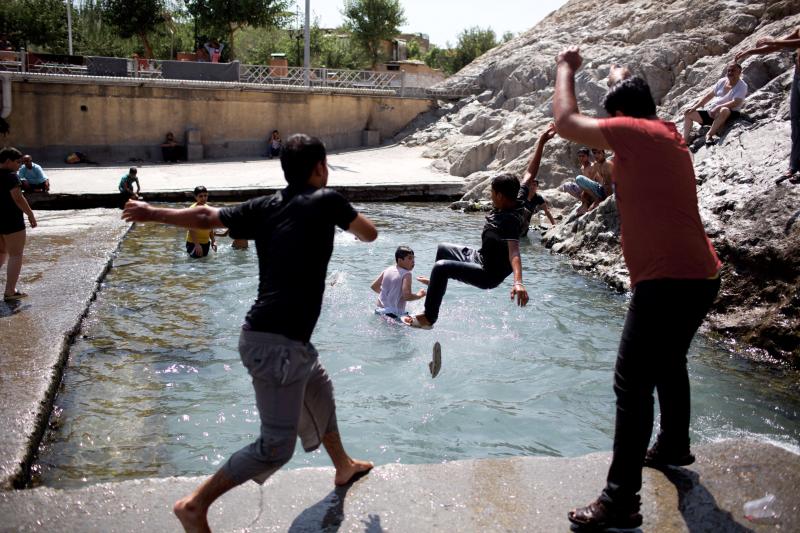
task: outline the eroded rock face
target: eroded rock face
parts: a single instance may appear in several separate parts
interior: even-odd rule
[[[467,179],[465,202],[487,198],[489,181],[499,171],[522,174],[533,151],[537,135],[551,120],[556,55],[567,45],[579,44],[585,61],[575,80],[581,112],[599,116],[610,65],[622,63],[647,80],[659,106],[659,117],[676,122],[682,131],[682,110],[718,80],[737,51],[752,47],[760,37],[785,35],[800,24],[800,3],[796,0],[769,1],[663,0],[573,0],[522,35],[482,56],[443,84],[449,87],[470,87],[477,95],[439,109],[402,141],[410,145],[426,145],[438,168]],[[792,75],[792,56],[787,52],[746,58],[743,77],[750,89],[743,117],[724,130],[718,146],[700,147],[695,156],[699,205],[706,228],[725,264],[722,294],[709,321],[712,327],[800,366],[800,185],[774,182],[787,169],[790,146],[789,91]],[[556,252],[570,255],[577,268],[590,270],[621,290],[627,288],[628,281],[619,243],[619,224],[613,197],[592,212],[580,217],[569,206],[563,211],[560,223],[545,234],[543,241]],[[575,178],[577,145],[556,138],[548,144],[539,177],[544,190]]]

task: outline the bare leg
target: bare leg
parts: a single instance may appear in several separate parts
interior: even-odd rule
[[[4,252],[0,252],[0,269],[4,265],[6,260],[7,260],[8,256],[9,255]]]
[[[222,470],[218,470],[215,474],[204,482],[191,494],[179,500],[174,504],[173,511],[187,533],[211,533],[207,520],[207,513],[210,506],[220,496],[239,484],[229,478]]]
[[[713,137],[721,128],[727,121],[729,117],[731,112],[729,108],[723,107],[718,113],[713,122],[706,136],[707,141],[712,139]]]
[[[351,459],[344,449],[338,432],[330,432],[323,436],[322,442],[336,469],[335,482],[336,486],[347,485],[357,474],[369,472],[374,466],[372,462]]]
[[[702,119],[697,111],[692,111],[684,114],[684,131],[683,129],[684,139],[688,145],[689,141],[694,121],[695,122],[702,123]]]
[[[5,251],[8,256],[7,277],[4,296],[12,296],[16,291],[16,285],[20,275],[22,264],[22,256],[25,243],[26,231],[22,230],[11,234],[3,235]],[[0,261],[0,265],[4,264]]]

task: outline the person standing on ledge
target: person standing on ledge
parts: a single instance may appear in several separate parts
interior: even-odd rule
[[[720,286],[720,262],[704,230],[698,209],[694,170],[687,145],[673,123],[660,120],[647,83],[618,66],[611,71],[611,86],[602,106],[612,118],[596,119],[580,114],[575,94],[575,73],[583,62],[576,46],[558,55],[553,107],[556,130],[561,137],[590,146],[615,151],[614,178],[621,224],[623,255],[630,274],[632,294],[622,334],[615,367],[616,421],[612,460],[605,489],[597,500],[567,515],[573,524],[589,529],[639,527],[642,523],[639,492],[642,486],[642,465],[655,467],[687,465],[694,461],[689,442],[690,394],[686,355],[693,337],[713,303]],[[658,393],[662,427],[654,445],[648,449],[654,422],[654,388]]]
[[[775,52],[785,48],[794,48],[794,76],[790,91],[791,150],[789,163],[789,167],[785,174],[775,181],[779,183],[787,179],[794,184],[800,183],[800,26],[791,33],[780,39],[768,38],[759,39],[756,43],[756,47],[739,52],[735,57],[736,62],[740,62],[745,58],[751,55],[763,54]]]
[[[298,435],[307,453],[324,445],[336,470],[334,481],[336,485],[347,485],[374,467],[371,462],[352,459],[344,450],[337,426],[332,384],[310,339],[319,316],[336,226],[352,233],[360,240],[370,242],[377,238],[377,231],[371,221],[354,210],[347,200],[334,190],[326,188],[328,173],[325,148],[320,139],[297,133],[288,139],[281,155],[281,164],[288,186],[275,194],[254,199],[236,206],[218,209],[207,205],[184,209],[155,208],[143,202],[129,201],[122,215],[125,220],[139,222],[153,221],[190,228],[229,228],[231,237],[255,240],[259,264],[258,297],[246,317],[239,339],[240,356],[252,378],[261,424],[260,437],[254,442],[235,452],[221,468],[193,492],[176,503],[173,509],[186,531],[209,531],[207,512],[210,505],[221,495],[248,480],[263,483],[292,457]]]
[[[4,296],[4,301],[8,302],[17,301],[28,295],[17,290],[16,285],[21,272],[23,252],[26,239],[26,231],[23,213],[27,215],[31,228],[38,226],[34,214],[20,188],[20,182],[16,173],[20,166],[23,157],[21,152],[14,148],[9,147],[0,150],[0,268],[8,259],[7,274]]]

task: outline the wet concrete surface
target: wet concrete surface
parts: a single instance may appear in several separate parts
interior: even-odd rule
[[[36,212],[38,227],[27,229],[27,239],[18,289],[28,293],[29,297],[13,304],[0,302],[0,360],[2,367],[0,374],[0,467],[0,485],[7,487],[23,480],[50,414],[53,396],[59,383],[69,343],[94,294],[98,280],[103,275],[111,257],[128,226],[119,219],[119,210],[90,210],[80,211]],[[0,283],[5,284],[5,265],[0,271]]]
[[[573,507],[591,502],[602,488],[611,455],[601,452],[577,458],[538,458],[526,457],[461,461],[430,465],[383,465],[349,487],[334,488],[332,467],[281,471],[262,487],[250,482],[229,492],[213,505],[208,519],[213,531],[366,532],[448,531],[469,532],[532,531],[540,532],[569,531],[566,513]],[[645,468],[642,496],[644,522],[639,532],[725,532],[800,531],[799,505],[800,457],[768,444],[737,440],[696,447],[697,463],[687,468],[670,469],[665,473]],[[73,490],[39,489],[0,493],[0,531],[180,531],[179,522],[170,514],[173,501],[191,491],[203,478],[165,478],[95,485]],[[776,496],[774,508],[781,516],[766,521],[753,523],[744,517],[743,504],[768,492]]]
[[[210,201],[237,201],[271,192],[286,186],[279,160],[262,159],[198,161],[169,164],[158,162],[133,162],[100,166],[84,165],[71,165],[43,166],[51,182],[51,194],[31,194],[29,198],[34,208],[45,209],[104,207],[115,207],[118,201],[117,188],[121,177],[132,166],[137,167],[143,197],[149,201],[183,201],[191,198],[191,191],[198,185],[205,185],[211,192]],[[329,186],[337,189],[353,201],[432,200],[455,200],[461,196],[464,179],[440,172],[431,167],[432,160],[421,157],[425,148],[391,145],[376,148],[329,153]]]

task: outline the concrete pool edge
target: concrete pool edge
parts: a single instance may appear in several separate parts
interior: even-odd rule
[[[437,202],[454,201],[461,198],[463,185],[450,183],[407,184],[391,184],[352,186],[347,185],[332,187],[351,201],[356,202],[393,202],[406,201]],[[55,210],[101,208],[114,208],[120,205],[119,195],[115,193],[34,193],[26,195],[34,210]],[[278,188],[265,187],[253,188],[222,188],[208,187],[216,202],[236,202],[274,193]],[[161,190],[144,193],[144,199],[149,202],[192,202],[192,193],[185,190]]]
[[[71,347],[85,320],[106,276],[111,269],[121,243],[133,225],[119,221],[119,211],[95,210],[66,217],[74,226],[66,232],[59,228],[54,231],[57,238],[64,238],[65,233],[71,238],[69,250],[58,254],[55,265],[48,263],[43,267],[37,257],[51,257],[50,249],[40,251],[36,231],[49,235],[48,216],[40,217],[40,227],[28,230],[30,244],[26,249],[21,282],[30,296],[19,304],[22,310],[16,312],[13,305],[2,304],[8,312],[0,330],[0,344],[9,347],[7,375],[3,383],[4,395],[16,396],[16,402],[3,401],[1,417],[11,427],[0,443],[3,460],[0,466],[0,488],[23,488],[30,480],[31,470],[50,420],[55,400],[69,357]],[[56,269],[67,270],[66,279],[58,279]],[[40,270],[31,282],[25,278],[32,271]],[[42,346],[31,348],[31,340],[39,340]],[[51,320],[55,307],[58,311],[57,319]],[[31,325],[43,328],[31,331]],[[103,232],[96,226],[103,224]],[[21,332],[29,337],[18,337]]]
[[[601,452],[575,458],[525,457],[468,460],[426,465],[387,464],[375,468],[372,473],[346,489],[333,489],[331,468],[309,468],[280,471],[262,487],[249,482],[224,496],[211,509],[209,520],[214,531],[316,531],[327,530],[358,531],[563,531],[567,529],[566,511],[594,499],[603,485],[611,453]],[[767,443],[747,440],[728,440],[694,447],[699,461],[689,467],[662,472],[645,468],[642,495],[643,531],[753,531],[796,530],[800,527],[799,500],[795,487],[800,483],[800,456]],[[40,488],[0,493],[0,515],[7,530],[150,531],[179,531],[179,524],[170,511],[175,500],[194,488],[202,478],[164,478],[105,483],[77,489]],[[744,517],[743,503],[763,497],[767,493],[774,494],[779,518],[753,523]]]

